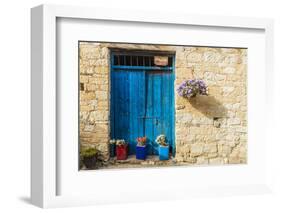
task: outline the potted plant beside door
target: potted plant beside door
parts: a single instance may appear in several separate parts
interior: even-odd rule
[[[116,149],[116,140],[115,139],[111,139],[109,142],[109,145],[110,157],[115,157]]]
[[[139,137],[135,140],[137,141],[136,150],[136,159],[143,160],[147,159],[146,158],[147,153],[146,148],[146,144],[147,138],[145,137]]]
[[[86,148],[82,149],[80,154],[81,160],[88,170],[89,169],[97,169],[98,152],[98,150],[94,147],[89,147],[91,148]]]
[[[158,149],[159,155],[159,160],[169,160],[169,145],[166,141],[166,136],[162,134],[163,135],[159,135],[156,139],[156,141],[159,145]]]
[[[128,156],[128,144],[124,141],[126,140],[121,139],[123,140],[116,140],[116,156],[117,160],[126,160]]]

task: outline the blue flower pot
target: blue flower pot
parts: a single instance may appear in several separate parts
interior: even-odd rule
[[[136,159],[143,160],[147,159],[146,158],[147,153],[146,148],[146,146],[136,146]]]
[[[159,160],[169,160],[169,146],[159,146]]]

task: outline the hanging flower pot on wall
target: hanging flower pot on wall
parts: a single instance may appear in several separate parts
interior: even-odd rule
[[[194,97],[198,94],[203,95],[208,95],[208,89],[206,84],[203,80],[199,79],[190,79],[184,81],[178,86],[177,91],[178,95],[182,97],[190,99],[190,98]]]

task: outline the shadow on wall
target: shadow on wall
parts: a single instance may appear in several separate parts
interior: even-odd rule
[[[227,109],[223,106],[221,102],[214,97],[212,96],[205,96],[199,95],[194,98],[191,98],[189,101],[192,106],[206,116],[213,119],[216,118],[220,118],[227,117]]]

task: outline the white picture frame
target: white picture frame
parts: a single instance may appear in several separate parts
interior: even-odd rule
[[[273,111],[273,97],[271,92],[273,89],[273,21],[269,19],[206,16],[200,15],[154,13],[146,11],[123,11],[110,9],[90,8],[67,6],[42,5],[31,9],[31,39],[32,43],[31,48],[32,63],[31,70],[32,76],[31,131],[31,200],[33,204],[44,208],[51,207],[55,207],[98,204],[103,203],[130,202],[135,202],[145,200],[156,200],[186,198],[197,196],[206,196],[261,193],[270,192],[271,190],[272,169],[270,159],[271,142],[274,137],[274,131],[272,119]],[[74,19],[103,20],[124,22],[149,23],[165,25],[197,26],[210,28],[245,29],[249,29],[260,30],[264,32],[265,50],[265,59],[263,73],[267,77],[264,79],[265,87],[265,104],[266,112],[264,121],[265,129],[263,133],[264,139],[263,144],[266,148],[266,152],[264,156],[265,165],[258,172],[266,174],[260,183],[250,184],[248,182],[230,185],[223,184],[209,187],[204,186],[200,187],[200,183],[193,182],[194,188],[174,186],[171,183],[165,192],[169,191],[176,196],[163,196],[164,192],[159,189],[145,199],[142,195],[135,195],[133,187],[127,190],[123,197],[118,196],[114,193],[111,195],[86,195],[58,195],[59,173],[61,168],[57,165],[59,157],[56,143],[57,139],[57,90],[58,86],[57,75],[57,43],[56,39],[57,33],[57,18]],[[167,171],[167,169],[149,170],[155,173],[162,173]],[[183,171],[184,168],[176,170],[178,175]],[[228,170],[236,169],[233,167],[227,167]],[[117,171],[111,171],[107,174],[113,173]],[[179,180],[184,185],[183,179]],[[209,169],[216,169],[214,166]],[[131,173],[136,171],[130,170]]]

